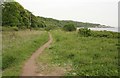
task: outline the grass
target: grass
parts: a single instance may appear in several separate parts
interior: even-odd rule
[[[52,45],[42,53],[38,59],[38,63],[39,61],[45,64],[54,65],[56,65],[60,67],[69,66],[70,66],[71,71],[68,71],[63,75],[68,76],[118,76],[118,48],[117,50],[118,39],[116,38],[109,38],[87,37],[81,37],[75,32],[66,32],[59,30],[53,30],[55,31],[51,31],[53,38],[54,39]]]
[[[27,59],[31,56],[34,51],[41,46],[46,42],[48,41],[48,33],[43,31],[39,31],[31,30],[33,31],[26,30],[22,30],[24,31],[4,31],[2,32],[3,36],[2,41],[3,41],[3,45],[2,49],[3,51],[2,55],[3,63],[2,61],[3,76],[19,76],[21,73],[22,67],[24,63],[26,60]]]
[[[0,32],[0,78],[2,75],[2,68],[1,70],[2,66],[2,32]],[[0,28],[1,30],[1,25]]]

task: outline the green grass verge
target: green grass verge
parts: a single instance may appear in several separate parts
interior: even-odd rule
[[[66,32],[58,30],[54,31],[51,31],[52,35],[54,40],[51,46],[47,49],[45,51],[39,58],[40,62],[58,65],[61,66],[67,66],[71,65],[72,69],[70,72],[66,72],[65,75],[66,76],[118,76],[118,48],[117,50],[118,39],[109,38],[85,37],[81,37],[75,32]]]
[[[3,48],[2,59],[3,63],[2,61],[3,76],[19,76],[21,73],[21,71],[25,61],[26,60],[31,56],[34,51],[35,53],[35,50],[41,46],[46,42],[48,41],[48,33],[43,31],[37,31],[31,30],[33,31],[25,30],[23,31],[3,31]]]

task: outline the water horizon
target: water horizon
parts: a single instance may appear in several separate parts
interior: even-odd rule
[[[109,31],[116,32],[120,32],[118,29],[118,27],[106,28],[94,28],[91,27],[87,28],[95,31]],[[76,28],[78,29],[82,28],[80,27]]]

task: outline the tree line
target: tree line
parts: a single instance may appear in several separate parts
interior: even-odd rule
[[[33,15],[31,12],[25,9],[24,8],[24,7],[17,2],[3,2],[5,3],[1,5],[2,7],[2,26],[7,27],[17,27],[22,29],[23,28],[41,28],[52,29],[58,27],[62,27],[66,25],[71,23],[72,24],[76,27],[95,27],[100,25],[101,24],[86,23],[74,21],[67,20],[69,21],[63,20],[58,20],[51,18],[47,18]]]

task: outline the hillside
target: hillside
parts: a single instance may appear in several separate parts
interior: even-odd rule
[[[98,24],[88,23],[79,22],[75,21],[63,20],[58,20],[51,18],[47,18],[33,15],[31,12],[25,9],[24,8],[24,7],[17,2],[5,2],[3,5],[2,14],[3,12],[2,17],[3,19],[2,26],[10,26],[12,27],[17,26],[19,28],[30,28],[30,27],[34,28],[38,27],[40,28],[49,27],[47,26],[52,27],[50,26],[55,27],[61,27],[69,23],[71,23],[75,25],[77,27],[106,27],[106,26]]]
[[[26,27],[29,28],[30,26],[33,27],[44,27],[44,23],[39,22],[36,16],[35,16],[30,12],[27,10],[23,8],[25,7],[22,7],[19,3],[15,2],[7,2],[3,4],[3,8],[2,13],[3,17],[3,21],[2,25],[5,26],[16,26],[20,28]]]

